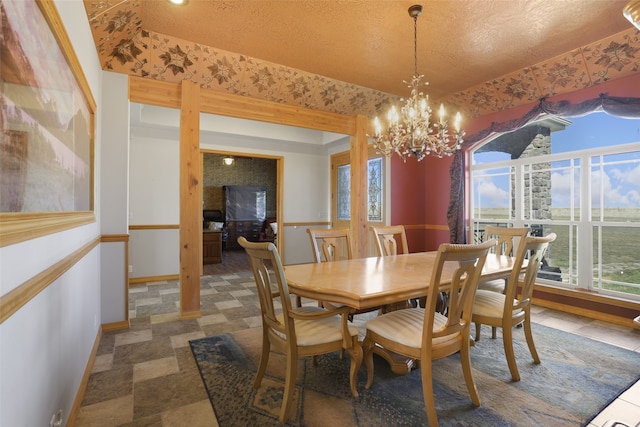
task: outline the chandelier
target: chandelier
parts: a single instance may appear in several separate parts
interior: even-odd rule
[[[623,8],[623,15],[640,31],[640,0],[632,0]]]
[[[407,157],[416,157],[419,162],[429,155],[440,158],[454,154],[461,146],[465,132],[460,129],[461,116],[459,112],[456,114],[453,133],[449,132],[448,120],[445,114],[444,105],[441,104],[438,119],[432,122],[432,110],[429,104],[428,95],[423,93],[420,89],[424,75],[417,74],[417,19],[422,13],[422,5],[413,5],[408,10],[409,15],[414,21],[414,73],[410,83],[403,81],[411,90],[409,99],[401,98],[402,105],[399,110],[392,106],[387,116],[388,122],[384,131],[379,120],[375,117],[374,126],[375,131],[373,145],[378,154],[383,154],[388,157],[395,152],[406,162]],[[429,84],[425,81],[424,86]]]

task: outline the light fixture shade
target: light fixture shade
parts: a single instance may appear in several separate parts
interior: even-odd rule
[[[228,166],[232,165],[234,162],[234,158],[232,157],[224,157],[223,159],[223,163]]]
[[[623,8],[623,13],[624,17],[630,21],[639,31],[640,29],[640,0],[632,0]]]

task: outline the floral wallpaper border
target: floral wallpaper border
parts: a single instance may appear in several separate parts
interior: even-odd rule
[[[347,115],[361,114],[372,117],[386,111],[390,104],[399,100],[396,96],[269,62],[162,34],[144,30],[140,15],[141,3],[137,0],[84,0],[95,43],[103,69],[121,73],[170,82],[179,82],[186,79],[198,83],[205,88],[286,104]],[[640,32],[631,26],[630,29],[548,60],[486,82],[454,94],[441,101],[460,110],[466,117],[477,117],[536,101],[542,98],[574,91],[640,72]]]

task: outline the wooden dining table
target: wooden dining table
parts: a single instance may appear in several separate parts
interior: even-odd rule
[[[355,309],[363,309],[391,305],[415,298],[425,297],[428,293],[432,273],[435,266],[437,251],[381,257],[373,257],[330,262],[289,265],[284,267],[289,289],[295,295],[319,301],[325,301],[345,305]],[[501,255],[488,254],[480,279],[487,280],[507,277],[514,267],[515,258]],[[404,374],[411,370],[412,362],[404,359],[398,359],[381,351],[380,355],[387,359],[395,373]],[[447,261],[443,267],[440,286],[445,290],[459,264]]]

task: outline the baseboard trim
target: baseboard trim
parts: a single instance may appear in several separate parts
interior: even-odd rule
[[[198,318],[202,317],[201,310],[196,310],[198,311],[191,311],[187,312],[181,311],[179,316],[181,320],[186,320]]]
[[[640,312],[640,302],[632,301],[603,295],[582,290],[576,290],[563,288],[547,285],[536,284],[532,301],[535,305],[582,316],[611,323],[630,328],[638,328],[634,323],[634,319]]]
[[[100,328],[97,333],[89,359],[86,366],[70,413],[66,426],[69,427],[74,427],[84,396],[88,382],[95,360],[102,334],[102,328]]]
[[[124,320],[124,321],[102,324],[102,329],[104,332],[108,332],[117,330],[128,329],[130,325],[128,320]]]
[[[174,275],[152,276],[132,278],[129,279],[129,284],[137,284],[149,282],[165,281],[172,280],[179,280],[179,273]]]

